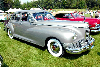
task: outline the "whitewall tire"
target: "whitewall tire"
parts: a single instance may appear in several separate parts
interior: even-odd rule
[[[13,35],[11,30],[9,28],[8,31],[8,36],[12,39],[13,39]]]
[[[49,52],[51,54],[56,57],[61,57],[64,53],[63,47],[60,42],[59,40],[55,39],[50,39],[47,44],[47,49]]]

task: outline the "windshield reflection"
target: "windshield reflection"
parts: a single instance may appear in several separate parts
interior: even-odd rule
[[[40,12],[38,13],[33,13],[34,18],[38,21],[41,20],[54,20],[55,19],[54,16],[51,16],[53,15],[47,12]]]

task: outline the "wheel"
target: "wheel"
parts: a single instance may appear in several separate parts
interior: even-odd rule
[[[59,40],[55,39],[50,39],[47,44],[47,49],[49,53],[56,57],[62,57],[64,53],[63,47],[62,46]]]
[[[0,56],[0,67],[4,66],[3,65],[3,59],[1,55]]]
[[[8,36],[12,39],[13,39],[13,35],[11,30],[9,28],[8,31]]]

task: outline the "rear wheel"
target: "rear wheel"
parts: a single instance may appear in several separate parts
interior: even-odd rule
[[[9,28],[8,31],[8,36],[12,39],[13,39],[13,35],[11,30]]]
[[[55,39],[50,39],[47,44],[47,49],[49,52],[51,54],[56,57],[61,57],[64,53],[64,51],[62,46],[59,40]]]

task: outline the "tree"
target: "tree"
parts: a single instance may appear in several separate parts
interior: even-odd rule
[[[8,9],[12,7],[13,3],[13,0],[0,0],[0,9],[4,11],[4,12],[8,10]]]
[[[78,8],[81,9],[85,8],[85,1],[80,1],[79,4]]]
[[[21,7],[21,2],[18,0],[13,0],[14,2],[13,1],[14,5],[13,8],[17,8],[17,9]]]

